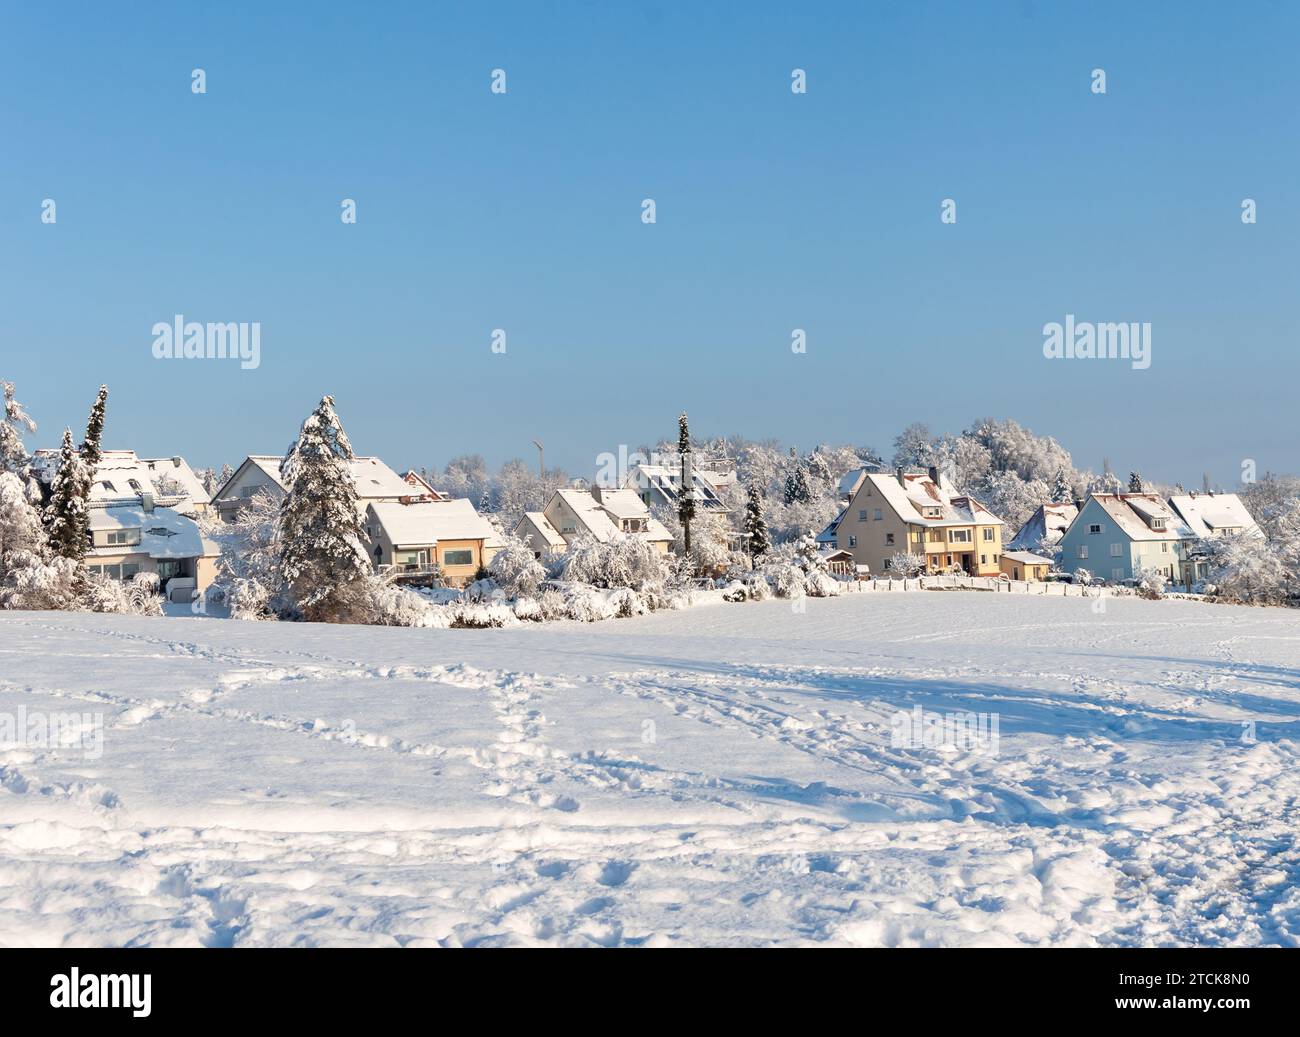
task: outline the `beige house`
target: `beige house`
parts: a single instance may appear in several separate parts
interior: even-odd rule
[[[543,512],[527,512],[512,532],[531,545],[538,558],[546,553],[563,551],[577,538],[587,535],[603,543],[621,534],[638,536],[648,541],[661,553],[667,554],[673,541],[673,535],[652,516],[643,500],[632,490],[594,487],[590,490],[562,489],[554,491]]]
[[[286,489],[280,477],[281,456],[276,455],[249,455],[212,498],[212,507],[223,520],[232,523],[251,499],[260,492],[266,492],[275,500],[282,499]],[[363,515],[370,502],[396,502],[418,499],[425,495],[425,490],[406,481],[376,457],[356,457],[350,463],[358,497],[359,512]]]
[[[487,565],[501,545],[495,527],[476,512],[471,502],[465,498],[435,501],[389,502],[371,501],[367,506],[364,521],[367,550],[378,573],[392,573],[404,579],[432,579],[439,576],[447,585],[460,586],[473,580],[480,567]]]
[[[175,456],[168,458],[140,459],[140,463],[150,472],[157,496],[164,498],[178,493],[184,497],[184,502],[176,507],[187,514],[204,515],[210,510],[210,495],[197,475],[182,457]]]
[[[1041,582],[1052,568],[1052,560],[1029,551],[1011,550],[1003,554],[1001,560],[1001,572],[1013,580],[1028,582]]]
[[[89,511],[90,544],[84,561],[91,572],[126,581],[141,573],[152,573],[158,575],[161,588],[169,601],[190,602],[215,580],[220,550],[215,544],[203,538],[196,523],[172,508],[156,506],[147,492],[142,499],[92,502]]]
[[[995,576],[1000,574],[1004,522],[972,497],[955,494],[947,481],[932,467],[927,474],[905,473],[901,468],[892,474],[864,473],[847,505],[816,539],[825,549],[850,551],[858,565],[867,565],[874,574],[887,574],[891,557],[901,551],[922,558],[928,573],[961,571],[970,575]]]
[[[151,494],[158,505],[174,508],[187,515],[205,514],[209,506],[209,497],[201,482],[183,458],[140,459],[133,450],[104,450],[92,476],[89,499],[92,504],[98,502],[139,500],[142,494]],[[33,461],[38,478],[47,485],[51,484],[59,464],[59,450],[44,448],[34,452]]]

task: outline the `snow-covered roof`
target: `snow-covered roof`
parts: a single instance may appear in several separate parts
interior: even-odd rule
[[[816,537],[816,542],[820,544],[833,544],[836,539],[838,529],[848,509],[844,507],[835,517]]]
[[[580,522],[586,527],[585,531],[601,542],[607,542],[619,534],[619,529],[611,517],[594,498],[590,492],[566,489],[559,489],[554,492],[572,511]]]
[[[863,467],[846,472],[839,480],[837,486],[837,496],[842,499],[850,499],[868,473],[867,468]]]
[[[353,457],[350,466],[358,496],[361,500],[378,500],[411,496],[412,485],[398,475],[378,457]],[[249,455],[243,464],[251,464],[259,469],[282,490],[286,489],[280,474],[282,457],[278,455]],[[225,487],[217,495],[218,499],[223,495]],[[237,471],[226,484],[233,482]]]
[[[1052,560],[1032,552],[1021,550],[1010,550],[1003,553],[1002,557],[1025,564],[1040,565],[1052,565]]]
[[[1053,543],[1061,538],[1079,512],[1074,503],[1045,503],[1038,508],[1006,546],[1012,550],[1019,549],[1033,550],[1044,543]]]
[[[544,544],[534,545],[538,547],[562,548],[567,545],[564,539],[542,512],[525,512],[524,517],[516,526],[514,531],[516,536],[522,536],[520,530],[525,518],[530,522],[544,540]]]
[[[649,516],[648,508],[634,490],[624,488],[615,490],[601,489],[599,495],[599,506],[617,518],[644,518]]]
[[[481,539],[489,543],[495,542],[496,532],[491,523],[478,514],[469,500],[463,498],[441,501],[424,501],[408,504],[372,501],[368,508],[374,515],[395,547],[424,546],[446,541]]]
[[[1171,495],[1169,502],[1195,535],[1203,537],[1219,536],[1231,531],[1239,531],[1249,535],[1261,535],[1257,525],[1237,494],[1210,493],[1202,494]]]
[[[667,466],[637,463],[630,469],[626,485],[644,486],[655,489],[671,502],[676,503],[680,493],[681,471]],[[718,511],[728,510],[720,498],[717,485],[713,481],[714,474],[693,466],[692,471],[692,482],[695,490],[696,504],[702,508]]]
[[[195,504],[206,504],[210,502],[209,494],[197,475],[182,457],[175,456],[166,458],[141,459],[141,463],[149,469],[156,479],[169,478],[181,486],[186,497]]]
[[[904,473],[902,484],[895,474],[867,473],[862,485],[869,483],[905,522],[929,527],[942,527],[962,525],[1004,525],[1003,521],[992,513],[973,497],[953,495],[951,487],[942,476],[938,484],[926,474]]]
[[[426,495],[435,500],[444,500],[448,499],[446,495],[437,490],[414,470],[409,470],[401,474],[401,478],[412,488],[422,495]]]
[[[140,545],[94,547],[89,552],[89,557],[142,553],[156,559],[182,559],[206,556],[213,557],[221,553],[216,545],[202,537],[197,523],[169,507],[156,507],[147,511],[143,504],[96,504],[92,502],[88,515],[90,531],[141,530]]]
[[[1188,539],[1194,535],[1191,530],[1173,509],[1155,494],[1095,494],[1091,496],[1126,536],[1135,541],[1155,541]],[[1156,520],[1163,521],[1164,529],[1153,529],[1151,523]]]

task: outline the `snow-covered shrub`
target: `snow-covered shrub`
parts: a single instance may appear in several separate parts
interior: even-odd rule
[[[546,588],[537,599],[537,604],[540,610],[542,620],[555,620],[568,618],[568,604],[565,594],[553,588]]]
[[[580,537],[571,544],[569,550],[558,562],[558,575],[563,580],[603,588],[625,587],[640,591],[662,589],[668,581],[669,573],[664,556],[646,540],[632,535],[620,534],[607,542],[600,542],[589,536]]]
[[[608,597],[591,588],[583,587],[573,587],[565,597],[565,618],[587,622],[595,622],[614,617],[615,611]]]
[[[6,553],[0,573],[0,609],[65,610],[78,607],[78,582],[83,571],[75,560],[59,556],[45,557],[36,552],[19,550]]]
[[[826,597],[840,595],[843,589],[841,583],[837,580],[825,569],[815,569],[805,574],[805,592],[812,597]]]
[[[743,602],[748,600],[749,596],[749,590],[746,584],[738,580],[731,580],[724,587],[722,596],[724,601],[729,602]]]
[[[744,581],[750,601],[760,601],[772,599],[773,594],[772,587],[762,572],[756,572],[747,576]]]
[[[378,577],[371,577],[368,622],[375,625],[427,628],[444,628],[451,625],[451,621],[444,610],[434,605],[417,593]]]
[[[164,613],[158,576],[153,573],[139,573],[129,581],[121,581],[96,573],[86,573],[84,602],[90,611],[101,613],[152,616],[160,616]]]
[[[487,570],[493,580],[509,598],[531,597],[535,596],[546,577],[546,570],[534,557],[532,550],[517,537],[509,536],[504,539],[504,546],[493,556]]]
[[[911,578],[923,574],[925,570],[925,562],[921,556],[899,551],[893,554],[887,561],[884,575],[891,577],[904,578]]]
[[[797,565],[787,562],[778,562],[764,568],[765,573],[777,597],[795,599],[805,597],[807,593],[807,581],[805,572]]]
[[[1074,570],[1073,575],[1073,581],[1076,585],[1083,586],[1090,586],[1093,581],[1093,576],[1089,570],[1085,568],[1079,568]]]
[[[221,554],[218,564],[217,585],[231,611],[231,618],[246,620],[268,619],[284,611],[279,573],[279,544],[276,536],[279,505],[266,491],[259,491],[242,507],[233,523],[215,523],[206,527],[206,533],[220,545]]]
[[[503,602],[486,603],[463,600],[446,605],[446,611],[450,619],[450,625],[455,628],[499,628],[517,625],[519,621],[511,607]]]
[[[1209,586],[1206,590],[1229,600],[1262,604],[1284,602],[1287,593],[1288,569],[1282,550],[1260,537],[1238,535],[1202,540],[1197,545],[1197,553],[1206,556]]]
[[[516,618],[526,621],[541,621],[544,617],[542,605],[536,598],[526,597],[518,597],[513,600],[512,607]]]
[[[1163,569],[1155,567],[1138,566],[1135,575],[1137,582],[1137,589],[1142,597],[1150,599],[1157,599],[1163,597],[1168,578]]]
[[[646,602],[641,595],[629,588],[619,588],[611,591],[607,598],[608,606],[616,617],[626,618],[645,614],[649,609]]]

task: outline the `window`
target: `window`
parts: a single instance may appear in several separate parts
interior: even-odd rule
[[[1122,544],[1118,543],[1112,543],[1109,547],[1109,552],[1111,557],[1122,557]]]
[[[867,521],[867,510],[862,508],[859,512],[859,521],[863,522]]]
[[[104,480],[100,482],[102,488],[109,492],[116,492],[116,488],[112,482]]]
[[[460,550],[447,550],[443,552],[443,565],[469,565],[473,564],[473,553],[472,549],[462,549]]]
[[[1098,535],[1102,532],[1102,528],[1101,524],[1089,524],[1089,535]]]
[[[987,563],[987,555],[981,553],[980,560],[982,565]]]
[[[874,509],[873,516],[874,521],[881,521],[883,516],[882,515],[882,509]]]
[[[962,530],[954,530],[950,531],[950,541],[956,543],[969,543],[971,539],[971,534],[970,530],[960,529]]]
[[[137,563],[124,563],[121,568],[123,581],[131,579],[141,571],[141,566]]]
[[[139,530],[112,530],[107,532],[105,541],[108,546],[115,546],[130,545],[139,543]]]
[[[1156,531],[1164,531],[1166,527],[1165,518],[1157,516],[1153,516],[1151,522],[1151,528]]]
[[[132,478],[127,481],[130,487],[137,492],[143,492],[143,489],[137,480]]]
[[[1168,542],[1161,542],[1161,553],[1168,553]]]
[[[991,527],[985,527],[983,530],[983,540],[993,542],[995,530]]]
[[[885,540],[886,546],[893,546],[895,542],[893,533],[886,533]]]
[[[1079,545],[1076,550],[1076,557],[1080,559],[1088,559],[1088,549],[1086,545]]]
[[[848,544],[849,548],[857,547],[857,539],[855,535],[850,535]]]

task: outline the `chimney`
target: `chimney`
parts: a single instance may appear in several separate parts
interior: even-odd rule
[[[931,481],[937,486],[938,486],[940,482],[939,469],[935,466],[931,466],[926,470]]]
[[[900,466],[895,469],[896,478],[900,486],[906,489],[906,481],[903,467]]]
[[[154,497],[152,493],[146,491],[141,493],[140,497],[143,511],[147,514],[152,514],[154,510]]]
[[[598,503],[603,503],[602,498],[602,488],[598,480],[593,485],[590,492],[594,500]]]
[[[1084,500],[1079,498],[1075,498],[1073,502],[1075,507],[1077,511],[1082,511],[1085,504]]]

